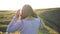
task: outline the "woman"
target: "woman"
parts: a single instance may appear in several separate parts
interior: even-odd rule
[[[33,10],[30,5],[24,5],[22,9],[22,11],[21,13],[19,9],[16,14],[13,18],[9,25],[8,24],[7,32],[14,32],[18,30],[20,31],[20,34],[37,34],[38,32],[39,27],[41,29],[45,28],[44,27],[44,25],[45,24],[41,23],[40,19],[33,11]],[[19,16],[21,16],[21,20],[18,20]]]

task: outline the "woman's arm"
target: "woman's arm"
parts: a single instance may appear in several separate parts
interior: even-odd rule
[[[7,27],[7,32],[14,32],[18,30],[21,26],[22,25],[21,21],[17,21],[13,26],[13,24],[9,24],[8,29]]]
[[[38,28],[40,29],[38,30],[44,34],[50,34],[48,30],[47,30],[45,26],[46,26],[43,22],[43,21],[40,22],[43,24],[39,25],[42,27]]]
[[[12,18],[11,22],[7,25],[10,27],[15,24],[17,20],[17,16],[16,15]]]
[[[41,20],[42,19],[38,16],[39,25],[39,29],[43,29],[45,25]]]
[[[45,24],[44,23],[38,15],[39,24],[39,28],[42,29],[44,28]]]
[[[20,11],[21,10],[18,10],[15,15],[14,17],[13,15],[13,18],[8,26],[10,27],[14,24],[15,24],[19,17]]]
[[[40,20],[40,29],[44,29],[45,25],[44,22]]]
[[[7,31],[8,32],[14,32],[19,29],[22,24],[21,21],[16,21],[16,18],[18,17],[14,16],[12,20],[8,26]]]
[[[39,31],[43,33],[44,34],[50,34],[48,30],[47,30],[45,26],[46,26],[44,22],[41,20],[40,21],[40,26]]]
[[[17,24],[19,23],[20,25],[19,21],[16,20],[20,17],[19,16],[20,12],[19,14],[20,10],[18,10],[16,14],[13,18],[8,26],[7,31],[14,31],[15,26],[18,26]],[[18,28],[19,27],[17,27],[17,28]],[[16,30],[16,29],[15,28],[15,30]]]

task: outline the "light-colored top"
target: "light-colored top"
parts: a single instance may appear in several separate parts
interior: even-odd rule
[[[38,29],[41,28],[45,27],[44,26],[44,24],[40,22],[40,18],[35,18],[32,20],[27,20],[25,19],[17,21],[16,20],[17,17],[15,15],[12,20],[8,26],[7,31],[8,32],[14,32],[18,30],[20,31],[20,34],[37,34],[38,33]],[[22,22],[23,20],[23,24]]]

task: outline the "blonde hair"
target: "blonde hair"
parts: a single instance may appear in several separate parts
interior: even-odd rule
[[[26,18],[28,16],[32,16],[36,18],[37,16],[33,11],[32,7],[29,5],[24,5],[22,9],[22,19]]]

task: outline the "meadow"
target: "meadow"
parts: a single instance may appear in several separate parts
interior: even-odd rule
[[[60,24],[59,26],[60,20],[59,22],[60,18],[59,19],[60,15],[59,17],[60,12],[60,8],[52,8],[54,9],[50,8],[52,9],[35,9],[34,12],[38,15],[39,15],[41,19],[42,19],[45,24],[44,34],[59,34],[60,32]],[[0,34],[2,33],[3,34],[6,32],[7,25],[9,24],[16,12],[17,11],[9,10],[1,10],[0,13]],[[39,29],[38,34],[42,34],[42,33]]]

